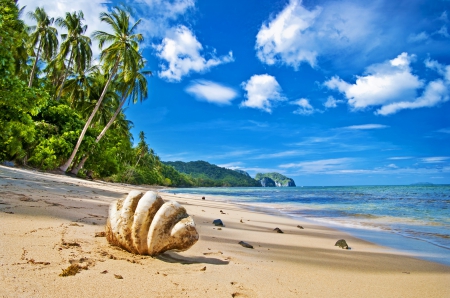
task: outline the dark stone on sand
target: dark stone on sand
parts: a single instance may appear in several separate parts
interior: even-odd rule
[[[215,219],[213,222],[214,225],[216,226],[220,226],[224,227],[224,226],[223,222],[219,219]]]
[[[202,200],[205,200],[205,197],[202,197]]]
[[[284,233],[282,230],[277,227],[273,230],[276,231],[278,233]]]
[[[304,229],[303,226],[297,225],[298,228],[303,229]]]
[[[237,243],[244,247],[253,249],[253,246],[243,241],[239,241],[241,242]]]
[[[341,239],[337,241],[335,245],[336,246],[338,246],[342,248],[343,249],[349,249],[349,248],[345,240],[343,239]]]

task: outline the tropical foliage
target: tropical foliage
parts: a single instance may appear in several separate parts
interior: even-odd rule
[[[131,132],[132,124],[123,112],[125,102],[137,103],[146,99],[149,91],[147,79],[151,72],[145,69],[146,62],[143,58],[139,46],[143,39],[138,30],[140,20],[132,23],[132,13],[126,6],[115,7],[100,15],[100,20],[110,26],[110,32],[96,31],[92,37],[99,42],[101,53],[99,65],[92,62],[91,38],[84,34],[87,28],[82,11],[68,13],[64,16],[55,18],[48,15],[42,7],[25,15],[37,25],[28,27],[21,18],[21,10],[13,0],[0,0],[0,161],[13,161],[17,164],[35,167],[44,170],[70,170],[80,176],[91,176],[112,181],[145,184],[192,186],[194,182],[189,177],[162,163],[157,155],[146,142],[144,133],[140,133],[138,146],[134,146]],[[61,36],[61,45],[57,40]]]

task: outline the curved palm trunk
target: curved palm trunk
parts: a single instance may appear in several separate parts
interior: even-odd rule
[[[33,65],[32,71],[31,73],[28,87],[31,89],[34,78],[34,74],[37,66],[37,62],[38,62],[41,49],[41,45],[42,41],[40,41],[39,44],[38,50],[35,61]]]
[[[112,117],[99,135],[94,142],[98,143],[102,138],[105,134],[106,132],[115,120],[117,116],[121,110],[123,106],[126,101],[126,97],[124,96],[119,106]],[[76,175],[79,171],[79,170],[83,168],[84,164],[88,158],[90,154],[86,154],[82,159],[78,165],[71,170],[71,173]]]
[[[63,171],[64,172],[66,172],[75,157],[78,150],[80,146],[86,132],[93,118],[98,110],[103,99],[106,93],[110,83],[115,75],[117,71],[120,60],[120,56],[118,56],[116,61],[111,74],[95,107],[87,121],[80,135],[76,145],[71,155],[64,165],[62,165],[59,169]]]
[[[64,85],[67,78],[67,75],[69,70],[72,63],[73,57],[73,52],[71,52],[71,54],[67,68],[64,74],[63,80],[61,84],[60,89],[58,93],[57,99],[55,100],[59,101],[61,96]]]

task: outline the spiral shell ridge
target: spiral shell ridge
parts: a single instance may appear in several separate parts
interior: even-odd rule
[[[168,250],[174,250],[183,251],[188,249],[197,242],[199,237],[193,220],[186,212],[185,208],[174,201],[164,202],[161,197],[151,190],[143,194],[138,191],[132,190],[125,199],[120,199],[111,203],[109,210],[109,215],[106,228],[106,236],[109,243],[113,245],[118,246],[130,252],[143,255],[149,255],[153,256],[164,252]]]

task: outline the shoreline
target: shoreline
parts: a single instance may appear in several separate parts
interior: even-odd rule
[[[357,238],[374,243],[376,245],[384,247],[389,251],[395,254],[404,255],[438,263],[443,265],[450,266],[450,248],[419,237],[409,236],[393,230],[384,230],[375,226],[359,225],[354,223],[324,220],[323,218],[311,218],[300,215],[292,214],[282,206],[274,202],[266,203],[255,203],[251,201],[245,201],[233,200],[233,195],[222,195],[206,193],[207,197],[217,201],[235,204],[249,211],[259,211],[267,214],[289,218],[327,227],[331,229],[347,233]],[[202,188],[194,188],[194,193],[186,193],[180,192],[179,195],[194,195],[203,196],[201,192]],[[171,192],[178,191],[177,189],[171,189],[166,191]],[[163,188],[162,192],[166,192]],[[309,208],[302,206],[302,208]]]
[[[84,180],[69,177],[0,166],[0,280],[2,284],[0,296],[13,297],[79,297],[112,295],[116,297],[144,296],[161,297],[269,297],[273,296],[294,297],[304,296],[327,297],[341,293],[349,297],[444,297],[449,296],[450,267],[390,252],[385,248],[319,224],[247,210],[236,204],[201,199],[201,195],[176,195],[160,192],[164,200],[176,199],[194,219],[201,239],[187,252],[168,252],[155,258],[134,255],[109,245],[104,237],[94,237],[96,233],[104,230],[109,204],[112,200],[123,197],[132,189],[144,191],[162,189]],[[75,261],[89,268],[74,276],[60,277],[61,270]],[[344,238],[352,250],[343,250],[333,245],[336,241]],[[225,225],[220,231],[212,224],[212,220],[221,218]],[[239,245],[239,240],[253,244],[254,250]],[[276,226],[285,233],[280,234],[273,231]],[[119,280],[114,274],[124,277]]]

